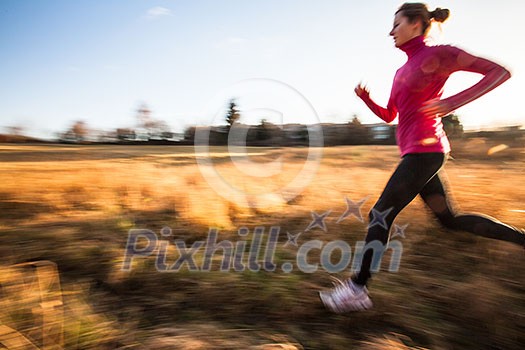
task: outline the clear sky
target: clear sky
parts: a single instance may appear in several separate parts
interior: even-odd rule
[[[91,128],[107,129],[136,126],[136,109],[145,102],[151,110],[153,117],[167,121],[176,132],[188,126],[210,124],[210,116],[204,113],[218,96],[227,97],[231,86],[244,79],[263,78],[280,81],[301,93],[315,109],[321,122],[346,122],[356,113],[365,123],[380,122],[354,95],[353,88],[361,79],[369,85],[372,97],[381,105],[386,104],[395,70],[407,60],[405,54],[395,48],[389,35],[394,12],[403,1],[379,0],[192,0],[0,0],[0,127],[23,126],[31,135],[47,135],[64,130],[76,120],[84,120]],[[522,16],[525,11],[525,2],[518,0],[449,0],[426,2],[432,10],[437,6],[451,9],[451,16],[440,30],[433,30],[434,42],[456,45],[474,54],[493,59],[510,69],[514,77],[489,94],[457,111],[465,125],[470,128],[524,123],[525,113],[522,107],[525,89],[525,43]],[[456,73],[444,89],[446,96],[476,82],[480,77],[470,73]],[[286,111],[283,122],[301,122],[300,111]],[[248,100],[237,88],[240,109],[248,107]]]

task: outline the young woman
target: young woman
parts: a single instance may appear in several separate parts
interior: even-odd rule
[[[439,8],[428,12],[427,5],[420,3],[405,3],[396,12],[391,33],[396,46],[407,54],[408,60],[396,73],[387,107],[381,107],[370,98],[368,89],[360,84],[355,88],[355,92],[373,112],[387,123],[391,122],[398,116],[397,140],[402,159],[369,215],[370,222],[365,242],[380,241],[383,245],[387,244],[390,228],[397,214],[419,194],[439,220],[446,228],[467,231],[480,236],[507,241],[525,246],[525,232],[484,215],[458,214],[451,205],[447,193],[447,185],[442,168],[451,149],[441,121],[441,117],[487,93],[510,78],[510,73],[498,64],[470,54],[458,48],[446,45],[436,46],[426,46],[425,39],[432,21],[443,22],[449,17],[449,10]],[[362,310],[373,307],[366,288],[374,252],[370,248],[364,253],[360,270],[355,276],[330,290],[320,292],[321,299],[327,308],[337,313]],[[478,83],[459,93],[445,99],[440,99],[443,87],[449,76],[455,71],[466,71],[479,73],[484,76]]]

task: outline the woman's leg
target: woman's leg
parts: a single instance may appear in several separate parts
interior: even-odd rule
[[[484,237],[511,242],[525,247],[525,232],[515,227],[503,223],[489,216],[481,214],[460,214],[455,209],[448,192],[449,184],[445,172],[442,170],[428,182],[421,191],[420,195],[427,205],[442,224],[449,229],[466,231]]]
[[[411,202],[442,167],[446,159],[446,155],[441,153],[423,153],[421,154],[410,154],[405,156],[400,163],[388,182],[381,196],[369,214],[369,221],[368,232],[365,240],[367,245],[374,241],[380,241],[384,247],[388,240],[390,228],[395,218],[402,209]],[[370,269],[374,253],[373,249],[368,249],[364,252],[359,273],[352,280],[359,285],[365,285],[367,281],[371,276]]]

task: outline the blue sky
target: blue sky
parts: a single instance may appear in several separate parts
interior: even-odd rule
[[[280,82],[300,93],[314,108],[321,122],[347,122],[355,112],[365,122],[380,122],[353,94],[353,88],[361,80],[368,82],[373,98],[382,105],[386,104],[395,70],[406,61],[405,55],[393,47],[392,39],[388,36],[395,10],[403,2],[386,0],[357,1],[349,0],[268,0],[264,1],[220,0],[210,1],[152,0],[0,0],[0,127],[22,126],[32,135],[47,135],[64,130],[76,120],[83,120],[94,129],[107,129],[136,126],[135,110],[144,102],[151,108],[153,117],[167,121],[176,132],[188,126],[209,124],[213,119],[208,112],[215,111],[219,115],[227,97],[238,97],[241,109],[250,110],[255,105],[280,110],[282,122],[300,122],[308,119],[301,110],[283,100],[273,106],[267,91],[254,96],[235,84],[246,79],[263,78]],[[466,126],[470,128],[523,123],[525,113],[519,103],[525,90],[525,44],[521,37],[524,32],[521,16],[525,11],[525,3],[516,0],[486,1],[451,1],[427,2],[432,10],[437,6],[450,8],[452,16],[434,35],[436,43],[451,43],[476,54],[496,60],[513,71],[512,79],[488,95],[457,111]],[[475,82],[480,77],[467,73],[460,73],[452,77],[444,95],[450,94]],[[248,122],[256,122],[260,115],[254,115]]]

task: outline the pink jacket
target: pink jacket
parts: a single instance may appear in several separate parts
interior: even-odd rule
[[[449,45],[427,46],[424,40],[424,36],[417,36],[399,47],[409,56],[407,62],[397,71],[394,79],[390,97],[386,108],[379,106],[366,94],[361,97],[370,109],[385,122],[390,123],[399,115],[399,119],[396,137],[402,156],[409,153],[441,152],[447,154],[450,150],[450,145],[447,137],[443,129],[441,118],[424,116],[419,110],[426,101],[441,97],[445,83],[452,73],[458,71],[467,71],[481,74],[485,77],[473,86],[455,95],[445,99],[452,111],[468,103],[495,88],[509,78],[510,74],[505,68],[491,61],[471,55],[460,49]]]

